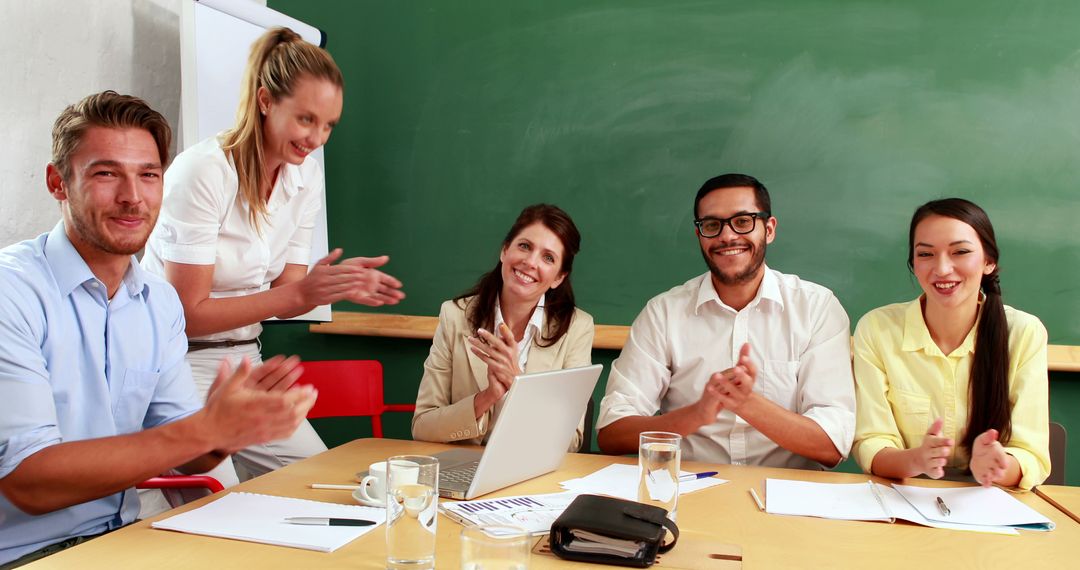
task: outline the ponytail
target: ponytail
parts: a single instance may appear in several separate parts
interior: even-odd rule
[[[970,453],[976,438],[988,429],[998,429],[1000,441],[1007,442],[1011,437],[1011,403],[1009,399],[1008,379],[1009,353],[1007,324],[998,276],[998,267],[992,273],[983,277],[982,286],[984,297],[976,333],[976,341],[970,380],[970,414],[967,428],[960,445]]]
[[[264,171],[265,157],[263,135],[263,113],[259,107],[258,94],[260,88],[265,88],[274,101],[290,95],[301,77],[308,76],[327,80],[343,88],[343,77],[332,57],[324,50],[307,42],[290,28],[278,27],[266,31],[253,45],[242,80],[240,102],[234,127],[222,135],[221,146],[236,170],[239,184],[238,192],[248,207],[250,221],[257,230],[267,210],[261,190],[271,184],[270,178],[274,173]]]

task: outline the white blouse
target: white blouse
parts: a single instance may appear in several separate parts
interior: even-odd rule
[[[527,363],[528,355],[534,337],[541,334],[544,324],[545,312],[544,308],[545,300],[545,296],[541,295],[537,306],[531,316],[526,326],[525,332],[521,340],[517,342],[518,354],[518,363],[520,370],[524,371]],[[500,301],[496,297],[495,309],[493,334],[497,334],[500,325],[505,322],[502,314]]]
[[[256,229],[251,223],[247,204],[239,193],[237,172],[221,148],[219,138],[211,137],[191,147],[178,155],[164,176],[164,196],[159,220],[147,244],[141,266],[154,273],[164,276],[164,262],[214,266],[210,298],[219,298],[247,295],[268,289],[271,282],[280,276],[286,264],[309,265],[313,229],[321,206],[324,181],[321,166],[310,156],[299,166],[287,164],[282,167],[267,205],[267,215]],[[260,322],[244,327],[200,337],[199,340],[243,340],[257,337],[262,329]]]

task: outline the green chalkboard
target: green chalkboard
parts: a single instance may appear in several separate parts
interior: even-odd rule
[[[394,312],[434,316],[441,301],[463,290],[494,263],[502,235],[522,206],[539,201],[555,202],[573,215],[585,238],[572,280],[581,305],[601,323],[629,324],[649,298],[705,270],[690,225],[692,196],[703,179],[726,171],[755,174],[770,187],[780,228],[767,257],[771,266],[832,288],[855,321],[875,306],[913,298],[919,290],[905,267],[907,222],[914,207],[929,199],[953,195],[971,198],[989,211],[999,233],[1006,302],[1042,317],[1055,344],[1080,343],[1080,2],[999,1],[824,1],[452,0],[272,0],[269,6],[324,29],[347,82],[344,117],[326,149],[330,238],[350,254],[389,253],[409,296]]]

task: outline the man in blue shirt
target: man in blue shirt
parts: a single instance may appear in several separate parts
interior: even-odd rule
[[[275,357],[253,370],[245,361],[233,372],[223,365],[204,407],[200,404],[185,359],[187,344],[182,306],[170,284],[142,270],[132,256],[144,245],[158,216],[171,132],[165,119],[141,100],[109,91],[88,97],[64,110],[53,127],[53,159],[46,169],[47,190],[59,202],[63,220],[50,232],[0,250],[0,568],[22,564],[49,552],[133,522],[140,508],[133,487],[139,482],[174,468],[193,474],[207,471],[235,450],[291,435],[317,396],[311,387],[287,390],[301,373],[296,358]]]

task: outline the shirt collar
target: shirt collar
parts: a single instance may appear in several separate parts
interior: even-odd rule
[[[281,167],[278,178],[275,182],[275,187],[267,203],[267,211],[270,213],[276,212],[278,208],[292,200],[304,187],[304,183],[298,166],[287,163]]]
[[[764,299],[775,303],[780,310],[784,310],[784,302],[780,290],[779,281],[773,271],[763,264],[764,275],[754,298],[746,307],[754,307]],[[712,284],[711,273],[707,272],[700,279],[695,306],[695,313],[704,304],[711,301],[722,307],[729,308],[720,298]]]
[[[902,349],[909,352],[922,351],[932,354],[939,354],[944,355],[932,338],[926,325],[922,309],[922,301],[925,296],[921,296],[909,303],[905,311],[904,330]],[[981,312],[983,298],[980,294],[978,314],[975,325],[970,330],[961,344],[954,352],[963,351],[960,353],[974,353],[975,339]]]
[[[65,296],[70,294],[77,287],[89,281],[98,280],[92,271],[66,235],[64,223],[60,220],[49,233],[44,249],[46,258],[59,290]],[[141,293],[145,295],[149,292],[145,273],[140,267],[137,259],[133,256],[123,279],[123,285],[132,297]]]
[[[546,295],[542,295],[526,326],[526,330],[532,328],[536,332],[542,331],[543,329],[545,311],[544,310]],[[505,323],[501,310],[501,305],[498,298],[496,298],[494,327],[497,330],[500,324]]]
[[[304,187],[304,182],[300,172],[299,166],[289,163],[285,163],[282,178],[285,193],[290,197],[295,196],[297,192]]]

